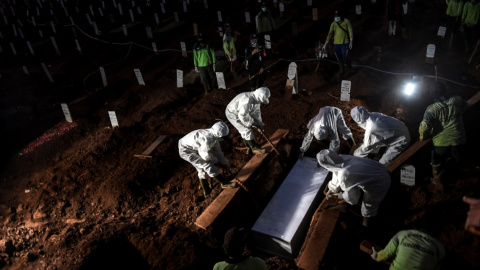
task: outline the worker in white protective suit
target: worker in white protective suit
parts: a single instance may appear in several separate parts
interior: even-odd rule
[[[178,145],[180,157],[193,165],[197,169],[200,182],[205,197],[209,195],[212,190],[208,184],[207,176],[211,177],[221,184],[222,188],[230,187],[231,188],[236,187],[236,184],[225,180],[220,173],[218,165],[226,167],[229,162],[225,157],[221,149],[219,142],[222,137],[228,136],[229,132],[228,126],[224,122],[220,121],[213,125],[210,129],[200,129],[191,132],[179,140]]]
[[[347,126],[344,120],[341,109],[334,107],[327,106],[320,108],[319,113],[312,119],[311,119],[307,125],[308,131],[304,138],[302,145],[300,148],[300,154],[299,158],[302,158],[304,154],[309,148],[314,137],[320,141],[329,138],[330,142],[329,149],[338,153],[340,146],[340,139],[337,130],[341,133],[344,140],[348,140],[350,147],[354,145],[353,135],[351,131]]]
[[[368,218],[376,216],[379,205],[388,191],[391,184],[391,179],[388,171],[385,166],[376,161],[369,159],[361,158],[349,155],[339,155],[334,151],[325,149],[320,151],[317,155],[318,164],[332,173],[332,178],[328,185],[327,199],[333,195],[337,196],[339,200],[345,200],[345,202],[352,205],[357,204],[363,190],[363,200],[361,203],[361,213],[364,218],[362,223],[366,228],[368,225]]]
[[[402,152],[407,149],[410,143],[410,134],[408,129],[403,122],[395,118],[379,113],[374,112],[370,113],[364,108],[360,106],[357,106],[351,110],[352,119],[362,128],[365,129],[363,144],[354,151],[354,156],[361,157],[366,157],[370,153],[375,154],[379,152],[380,148],[387,147],[379,162],[386,166],[396,157]]]
[[[261,154],[265,153],[265,149],[262,149],[255,140],[254,135],[252,131],[252,127],[256,127],[263,132],[265,124],[262,121],[260,105],[269,103],[270,91],[267,87],[260,87],[254,91],[241,93],[236,96],[227,106],[225,113],[227,118],[230,122],[239,132],[245,145],[255,154]]]

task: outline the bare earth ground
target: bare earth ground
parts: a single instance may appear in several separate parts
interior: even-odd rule
[[[349,110],[357,105],[403,119],[409,128],[414,142],[418,139],[418,127],[426,107],[431,101],[426,87],[434,81],[435,66],[425,63],[426,45],[432,43],[437,45],[435,62],[440,80],[446,83],[448,92],[468,99],[479,90],[479,55],[467,66],[470,53],[465,55],[459,36],[450,49],[447,41],[436,36],[438,26],[446,23],[444,1],[418,1],[410,7],[407,39],[389,37],[383,8],[364,0],[363,16],[355,16],[353,1],[343,1],[355,31],[354,48],[351,53],[355,70],[347,79],[352,81],[351,102],[339,102],[340,84],[333,56],[321,61],[317,69],[313,47],[319,40],[324,41],[335,9],[341,1],[313,2],[313,6],[319,8],[319,21],[311,22],[311,9],[301,1],[285,1],[286,11],[281,18],[277,8],[274,13],[279,23],[279,30],[274,36],[274,53],[267,58],[267,86],[271,91],[271,103],[261,108],[267,133],[272,134],[278,127],[290,130],[287,138],[278,146],[289,167],[283,170],[277,157],[271,156],[254,177],[249,187],[258,202],[258,208],[244,195],[214,227],[206,231],[195,226],[194,221],[222,190],[217,185],[209,198],[203,198],[194,168],[178,157],[177,140],[194,129],[211,127],[217,117],[223,119],[225,106],[237,94],[248,90],[246,70],[240,67],[235,78],[222,58],[216,68],[225,71],[227,89],[216,90],[205,95],[193,69],[192,54],[184,59],[179,51],[162,51],[158,53],[135,45],[118,45],[101,40],[124,44],[130,40],[149,48],[151,43],[144,33],[144,26],[152,24],[152,13],[160,12],[159,3],[137,16],[137,25],[129,25],[129,37],[124,37],[119,25],[129,22],[128,16],[97,20],[103,35],[95,37],[83,15],[89,4],[83,3],[76,22],[79,28],[66,27],[69,18],[59,15],[56,38],[63,55],[58,56],[45,39],[32,40],[37,56],[31,56],[26,47],[18,45],[18,56],[11,55],[9,44],[14,38],[9,27],[1,24],[4,39],[0,40],[3,51],[0,65],[2,160],[0,192],[0,269],[211,269],[215,262],[225,259],[221,247],[224,232],[233,225],[251,227],[295,161],[307,123],[322,106],[336,106],[342,109],[358,143],[363,139],[363,131],[350,123]],[[358,236],[361,220],[358,207],[353,206],[341,216],[322,264],[322,269],[387,269],[386,265],[375,263],[357,247],[364,238],[383,246],[398,230],[413,227],[428,207],[438,209],[444,217],[440,239],[447,251],[444,268],[478,269],[480,265],[479,239],[462,229],[468,208],[460,199],[465,195],[479,197],[478,121],[480,112],[476,104],[464,116],[468,139],[465,165],[447,177],[449,184],[444,200],[434,196],[428,191],[430,145],[406,161],[416,167],[416,187],[399,185],[399,171],[392,172],[393,185],[382,205],[373,229],[365,235]],[[194,41],[192,23],[196,22],[219,51],[221,42],[216,30],[222,23],[217,22],[216,11],[222,10],[223,18],[241,33],[237,46],[240,56],[254,25],[244,23],[244,12],[250,10],[252,18],[259,8],[253,2],[246,5],[244,1],[213,1],[206,12],[202,1],[191,1],[188,14],[180,13],[180,23],[175,23],[171,16],[163,15],[154,37],[158,50],[179,49],[182,40],[190,51]],[[27,145],[64,119],[60,106],[63,102],[68,103],[77,126],[40,145],[27,154],[19,155]],[[233,148],[242,144],[238,132],[231,127],[231,141],[221,145],[232,166],[225,174],[233,177],[251,157]],[[291,61],[297,62],[300,93],[287,102],[284,98],[287,69]],[[423,86],[414,97],[406,98],[400,92],[409,77],[404,74],[425,75]],[[263,258],[270,269],[297,269],[295,262],[255,251],[252,245],[253,254]],[[143,160],[132,157],[142,152],[161,134],[169,136],[152,154],[152,159]],[[185,87],[176,88],[176,69],[185,71]],[[111,129],[107,111],[116,111],[120,127]],[[47,65],[56,83],[49,83],[40,66],[43,61]],[[307,155],[312,157],[328,144],[313,143]],[[133,68],[141,69],[146,86],[138,86]],[[104,66],[108,79],[108,87],[103,87],[98,69]],[[182,10],[182,2],[166,4],[169,13]],[[82,55],[75,51],[74,37],[82,43]],[[50,17],[44,16],[42,30],[48,33]],[[292,36],[292,22],[297,22],[298,35]],[[38,31],[31,26],[23,32],[33,35]],[[31,75],[22,73],[22,66],[28,66]],[[348,153],[348,146],[342,142],[341,152]],[[269,187],[262,186],[262,181],[276,183]],[[378,58],[374,47],[382,47]],[[18,14],[24,14],[24,7],[19,7]],[[400,107],[404,113],[396,114]]]

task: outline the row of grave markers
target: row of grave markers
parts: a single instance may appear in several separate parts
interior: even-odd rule
[[[67,122],[72,123],[73,121],[73,120],[68,104],[64,103],[61,103],[61,107],[64,114],[65,118]],[[119,124],[115,111],[108,111],[108,113],[111,123],[112,127],[118,127],[119,125]]]

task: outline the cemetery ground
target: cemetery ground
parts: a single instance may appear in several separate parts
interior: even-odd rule
[[[193,66],[191,49],[194,42],[192,23],[199,22],[199,31],[207,34],[217,50],[221,50],[216,10],[224,10],[224,19],[241,33],[237,45],[240,57],[254,25],[245,23],[244,11],[252,10],[252,19],[258,8],[246,7],[243,1],[231,1],[229,8],[222,1],[211,3],[209,11],[204,9],[203,1],[191,1],[188,14],[181,13],[178,23],[169,15],[160,15],[161,25],[153,28],[158,52],[150,50],[152,41],[145,34],[146,22],[127,23],[129,35],[125,38],[119,16],[99,24],[101,35],[94,35],[85,20],[76,19],[78,28],[69,26],[59,18],[55,36],[61,55],[53,49],[48,37],[32,41],[35,56],[30,55],[27,47],[17,46],[17,56],[9,52],[8,31],[2,28],[3,35],[0,68],[2,153],[0,179],[0,268],[19,269],[211,269],[216,262],[224,259],[222,246],[224,233],[232,226],[251,227],[296,161],[307,123],[323,105],[339,107],[358,144],[363,140],[363,130],[351,123],[350,110],[357,105],[401,119],[409,127],[413,143],[418,140],[418,127],[426,107],[431,103],[427,88],[437,79],[446,84],[447,91],[468,99],[479,91],[480,69],[480,53],[469,63],[459,38],[450,49],[446,38],[437,37],[438,26],[445,25],[443,1],[419,1],[410,9],[408,39],[387,37],[388,30],[382,7],[365,5],[362,16],[356,16],[352,1],[343,1],[349,8],[348,18],[352,21],[355,37],[351,54],[355,70],[343,78],[352,82],[350,101],[340,101],[340,83],[333,54],[319,62],[314,55],[317,41],[324,41],[336,6],[334,1],[321,7],[317,1],[319,20],[312,22],[311,9],[298,1],[286,2],[284,15],[274,11],[280,30],[273,35],[273,52],[266,60],[267,86],[271,91],[270,104],[261,108],[268,135],[279,129],[288,129],[289,133],[278,145],[280,157],[272,153],[252,176],[247,188],[210,228],[203,230],[193,223],[223,190],[217,184],[208,198],[203,197],[195,168],[179,157],[177,145],[179,139],[192,130],[209,127],[219,119],[225,120],[224,110],[229,101],[238,94],[249,90],[246,70],[241,65],[234,77],[228,64],[220,55],[216,70],[224,73],[227,89],[217,89],[205,95]],[[392,172],[392,185],[370,230],[359,234],[362,220],[358,206],[351,206],[341,215],[322,263],[322,269],[388,269],[387,265],[374,262],[358,248],[364,238],[383,247],[398,230],[414,227],[427,209],[435,209],[443,215],[440,239],[447,251],[443,269],[478,269],[480,265],[479,238],[463,229],[468,206],[461,201],[464,195],[480,198],[479,181],[479,127],[480,112],[478,103],[464,114],[467,137],[466,161],[461,168],[446,176],[448,183],[444,199],[435,196],[429,191],[431,143],[404,162],[415,167],[415,187],[400,184],[400,169]],[[231,180],[253,156],[234,148],[243,147],[240,134],[230,125],[230,141],[222,142],[222,148],[230,164],[230,169],[222,172]],[[264,259],[269,269],[297,269],[294,261],[258,251],[249,243],[254,255]],[[290,62],[297,63],[298,93],[286,99],[285,86]],[[417,92],[409,98],[403,95],[403,87],[413,74],[420,76]],[[145,160],[133,156],[144,152],[161,135],[167,136]],[[329,147],[327,142],[313,142],[306,156],[314,157],[318,150]],[[434,64],[427,63],[425,55],[428,44],[436,44]],[[66,124],[61,103],[67,103],[74,123]],[[108,111],[115,111],[119,126],[112,129]],[[141,70],[145,85],[139,84],[133,69]],[[183,71],[183,87],[177,87],[177,70]],[[187,58],[181,56],[180,42],[186,42]],[[105,69],[107,85],[103,83],[98,67]],[[41,63],[50,71],[53,83],[47,78]],[[346,141],[342,141],[341,153],[349,153]],[[74,38],[82,45],[82,53],[75,49]],[[263,144],[268,142],[256,132],[257,140]],[[177,6],[171,5],[166,8],[172,14]],[[36,34],[35,28],[23,33]],[[51,31],[46,23],[42,29]],[[27,67],[28,75],[21,69]]]

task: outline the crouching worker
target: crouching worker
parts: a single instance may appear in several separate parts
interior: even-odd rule
[[[317,160],[320,166],[332,173],[332,178],[328,185],[327,199],[333,195],[349,204],[353,205],[358,203],[362,192],[363,192],[363,200],[361,203],[361,213],[363,217],[363,226],[368,227],[368,218],[376,216],[379,205],[388,191],[391,184],[391,179],[388,171],[385,166],[378,162],[373,160],[347,155],[339,155],[331,150],[322,150],[317,155]]]
[[[300,149],[300,154],[299,158],[302,158],[304,154],[308,149],[314,137],[320,141],[329,138],[330,142],[329,149],[338,153],[340,146],[340,139],[337,130],[343,135],[343,139],[348,140],[351,147],[355,144],[354,142],[352,133],[345,123],[341,110],[335,107],[327,106],[320,108],[319,113],[314,118],[310,120],[307,126],[309,130],[305,136]]]
[[[263,131],[265,125],[262,121],[260,105],[269,103],[270,91],[267,87],[260,87],[254,91],[241,93],[236,96],[227,106],[225,113],[227,118],[230,122],[239,132],[245,145],[255,154],[264,154],[266,150],[261,148],[255,140],[252,128],[256,127]]]
[[[198,175],[203,192],[205,197],[209,195],[211,191],[208,181],[207,176],[212,177],[213,179],[221,184],[222,188],[232,188],[236,187],[236,183],[226,181],[222,176],[217,165],[223,166],[227,166],[229,162],[225,157],[221,149],[219,142],[220,138],[228,136],[229,132],[228,126],[222,121],[216,123],[209,129],[200,129],[191,132],[179,140],[178,145],[180,157],[193,165],[198,172]]]
[[[245,254],[246,248],[246,241],[247,235],[246,231],[242,228],[238,228],[234,227],[227,231],[225,235],[223,247],[225,253],[227,257],[225,261],[223,261],[216,263],[213,269],[216,270],[234,269],[241,270],[268,270],[263,260],[258,257],[253,257]]]

